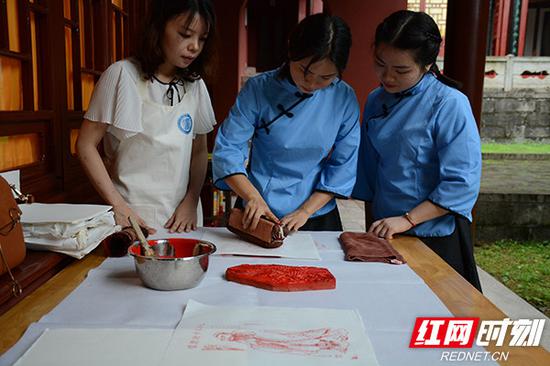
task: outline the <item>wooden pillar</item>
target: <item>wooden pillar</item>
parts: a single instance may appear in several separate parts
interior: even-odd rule
[[[359,103],[362,108],[370,91],[377,87],[379,83],[374,73],[373,66],[373,57],[372,55],[375,30],[377,26],[381,21],[392,13],[398,10],[403,10],[407,8],[407,0],[389,0],[377,2],[373,2],[361,0],[324,0],[324,11],[330,14],[339,16],[345,20],[351,28],[352,36],[352,47],[347,68],[344,74],[344,80],[350,84],[355,90]]]
[[[419,11],[424,12],[426,11],[426,0],[420,0],[419,9]]]
[[[240,87],[241,76],[246,66],[247,53],[246,50],[246,31],[245,22],[246,0],[213,0],[217,17],[217,26],[218,40],[217,47],[218,61],[217,74],[215,79],[208,82],[210,88],[213,106],[218,124],[224,120],[234,102]],[[209,139],[209,149],[211,150],[213,143],[212,138]]]
[[[309,13],[307,14],[313,14],[322,13],[323,11],[323,0],[310,0],[309,3]]]
[[[446,75],[462,83],[462,91],[469,98],[478,126],[480,122],[483,91],[483,87],[488,19],[488,2],[483,0],[448,0],[444,71]]]
[[[94,25],[93,24],[94,34],[94,69],[105,71],[112,62],[112,49],[110,35],[112,34],[111,9],[112,4],[110,0],[100,0],[96,3],[94,3],[93,11]]]
[[[58,41],[64,39],[64,25],[65,23],[62,2],[50,0],[47,4],[48,8],[48,23],[47,36],[48,54],[50,61],[49,65],[51,73],[47,76],[45,75],[41,77],[50,77],[46,82],[51,96],[49,100],[53,111],[52,132],[53,141],[49,142],[52,146],[47,147],[50,153],[54,153],[56,186],[56,190],[63,190],[63,154],[62,125],[66,118],[67,104],[67,92],[65,43]],[[60,147],[55,150],[53,146]]]
[[[309,0],[299,0],[298,3],[298,23],[308,15],[307,11],[308,5]]]
[[[521,20],[522,0],[512,0],[511,2],[509,27],[508,32],[508,39],[507,54],[518,55],[519,48],[520,26]]]
[[[131,0],[127,2],[128,6],[127,10],[130,15],[128,19],[127,29],[130,34],[129,41],[128,54],[133,56],[136,52],[136,49],[139,45],[136,44],[137,39],[145,18],[148,11],[148,1],[144,0]]]
[[[519,31],[518,52],[518,56],[523,56],[524,54],[525,43],[526,33],[526,26],[528,14],[529,2],[528,0],[521,0],[522,2],[521,6],[520,19]]]
[[[508,36],[508,32],[510,17],[510,0],[495,0],[494,7],[494,13],[493,42],[494,46],[493,55],[498,56],[505,56],[507,51]],[[465,1],[466,4],[471,4],[471,1]],[[450,13],[448,9],[448,17]]]

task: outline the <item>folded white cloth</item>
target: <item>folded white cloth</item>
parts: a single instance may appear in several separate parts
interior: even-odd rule
[[[25,238],[26,246],[27,248],[35,250],[48,250],[61,253],[80,259],[97,247],[103,239],[121,228],[118,226],[104,226],[106,225],[87,230],[81,231],[77,237],[68,238],[56,240],[52,240],[41,238],[35,238],[33,237]]]
[[[23,230],[25,238],[29,237],[56,240],[60,240],[68,238],[78,237],[83,238],[83,236],[88,229],[104,226],[114,226],[115,222],[113,212],[109,211],[87,220],[83,220],[75,223],[65,223],[59,222],[32,224],[23,222]]]
[[[97,247],[102,240],[116,231],[120,230],[120,227],[116,225],[113,212],[110,211],[101,213],[93,217],[71,223],[54,221],[39,223],[27,223],[23,222],[23,231],[27,248],[35,250],[47,250],[62,253],[80,259]]]

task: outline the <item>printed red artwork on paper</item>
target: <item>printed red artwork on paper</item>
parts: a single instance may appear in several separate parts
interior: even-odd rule
[[[271,264],[258,264],[256,265],[244,264],[228,268],[225,275],[227,280],[273,291],[302,291],[332,289],[336,288],[336,279],[328,269],[319,267],[299,266],[291,266]]]
[[[245,346],[245,349],[309,356],[335,357],[338,358],[342,357],[347,353],[349,346],[349,337],[347,331],[343,329],[320,328],[303,331],[291,331],[269,330],[258,331],[248,330],[235,330],[215,333],[215,337],[219,340],[237,345]],[[217,350],[218,348],[211,345],[203,346],[203,350]],[[234,347],[219,347],[224,350],[235,349]]]

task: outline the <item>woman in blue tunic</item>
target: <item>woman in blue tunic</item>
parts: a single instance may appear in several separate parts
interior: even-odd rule
[[[316,14],[303,19],[289,37],[288,59],[280,68],[255,76],[247,81],[230,112],[218,131],[213,156],[213,173],[215,185],[222,189],[232,189],[241,199],[236,203],[244,208],[243,225],[254,230],[262,214],[285,225],[290,230],[343,230],[334,197],[348,197],[354,187],[360,131],[359,122],[359,107],[353,89],[339,78],[347,63],[351,44],[351,34],[349,28],[342,19],[324,14]]]
[[[467,97],[456,89],[457,83],[439,73],[436,61],[442,39],[436,24],[430,16],[422,12],[398,11],[389,16],[377,27],[374,48],[374,68],[382,85],[369,95],[364,111],[359,156],[357,180],[353,196],[369,203],[372,222],[368,231],[387,239],[400,232],[417,236],[473,285],[480,290],[479,280],[474,259],[470,227],[473,207],[478,196],[481,172],[481,158],[479,134]]]

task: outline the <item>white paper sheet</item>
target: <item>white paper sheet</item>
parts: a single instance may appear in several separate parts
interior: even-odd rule
[[[73,292],[49,314],[42,318],[40,322],[69,324],[73,326],[84,325],[94,325],[104,327],[142,327],[173,328],[179,323],[188,299],[194,299],[203,303],[242,306],[262,306],[325,307],[347,309],[359,309],[368,329],[393,330],[412,330],[416,316],[452,316],[441,302],[408,266],[401,266],[366,263],[362,266],[354,265],[355,276],[347,268],[348,262],[323,262],[318,264],[329,269],[337,278],[336,290],[296,292],[274,292],[227,281],[223,276],[228,267],[245,263],[265,263],[288,264],[289,260],[268,258],[223,256],[214,256],[211,261],[206,277],[198,286],[192,289],[179,291],[156,291],[144,287],[136,274],[132,258],[109,258],[97,269],[90,272],[85,282]],[[297,265],[312,265],[307,261],[291,261]],[[162,312],[149,310],[162,308]]]
[[[20,171],[18,170],[12,170],[14,171],[9,171],[0,173],[0,177],[1,176],[7,181],[9,185],[15,185],[16,189],[20,191]],[[11,192],[13,193],[15,198],[15,192]]]
[[[249,306],[261,306],[307,308],[358,309],[374,348],[381,366],[405,365],[410,366],[445,365],[449,362],[439,360],[437,351],[430,350],[408,349],[408,342],[417,316],[453,316],[450,312],[415,272],[407,265],[398,266],[379,263],[364,263],[346,262],[335,232],[310,232],[323,260],[316,264],[327,268],[337,277],[337,288],[333,290],[284,293],[269,291],[226,281],[223,276],[227,267],[247,263],[269,263],[299,265],[311,265],[311,261],[259,257],[213,256],[206,276],[197,288],[180,291],[156,291],[144,287],[136,274],[132,257],[108,258],[97,268],[91,271],[85,281],[54,309],[29,329],[18,343],[6,353],[0,356],[0,366],[11,366],[38,336],[39,332],[46,327],[99,328],[157,328],[174,329],[182,318],[186,304],[191,299],[204,303],[244,307]],[[206,228],[184,234],[171,234],[170,237],[188,237],[201,238],[204,231],[219,230]],[[197,365],[232,365],[232,361],[209,360]],[[492,361],[462,362],[464,366],[497,365]],[[234,352],[235,364],[244,361]],[[167,237],[167,233],[158,232],[159,237]],[[218,353],[210,353],[208,357],[217,357]]]
[[[21,221],[23,224],[52,223],[76,223],[93,218],[110,210],[112,206],[102,205],[61,204],[48,204],[35,203],[31,204],[18,205],[22,211]]]
[[[238,238],[238,236],[225,229],[219,230],[210,230],[205,232],[201,239],[207,241],[214,243],[217,247],[216,255],[233,255],[279,257],[283,258],[321,260],[321,258],[311,235],[306,233],[295,233],[288,236],[285,240],[283,245],[277,248],[269,249],[252,244]]]
[[[129,366],[146,366],[159,365],[173,332],[172,330],[96,329],[47,329],[14,366],[89,366],[106,365]]]
[[[84,366],[93,365],[148,366],[152,365],[171,366],[186,364],[209,365],[229,364],[233,366],[250,365],[294,365],[307,366],[352,365],[377,366],[376,356],[358,313],[352,310],[227,306],[209,306],[190,300],[177,330],[164,329],[47,329],[14,366],[42,365],[47,366]]]
[[[179,359],[186,359],[192,364],[202,364],[203,355],[218,354],[232,355],[246,353],[246,358],[242,364],[255,365],[362,365],[366,366],[378,365],[371,343],[364,329],[362,320],[357,312],[353,310],[306,308],[253,307],[239,306],[209,306],[190,300],[187,304],[185,312],[168,348],[164,364],[172,365]],[[191,355],[187,351],[195,351]]]

